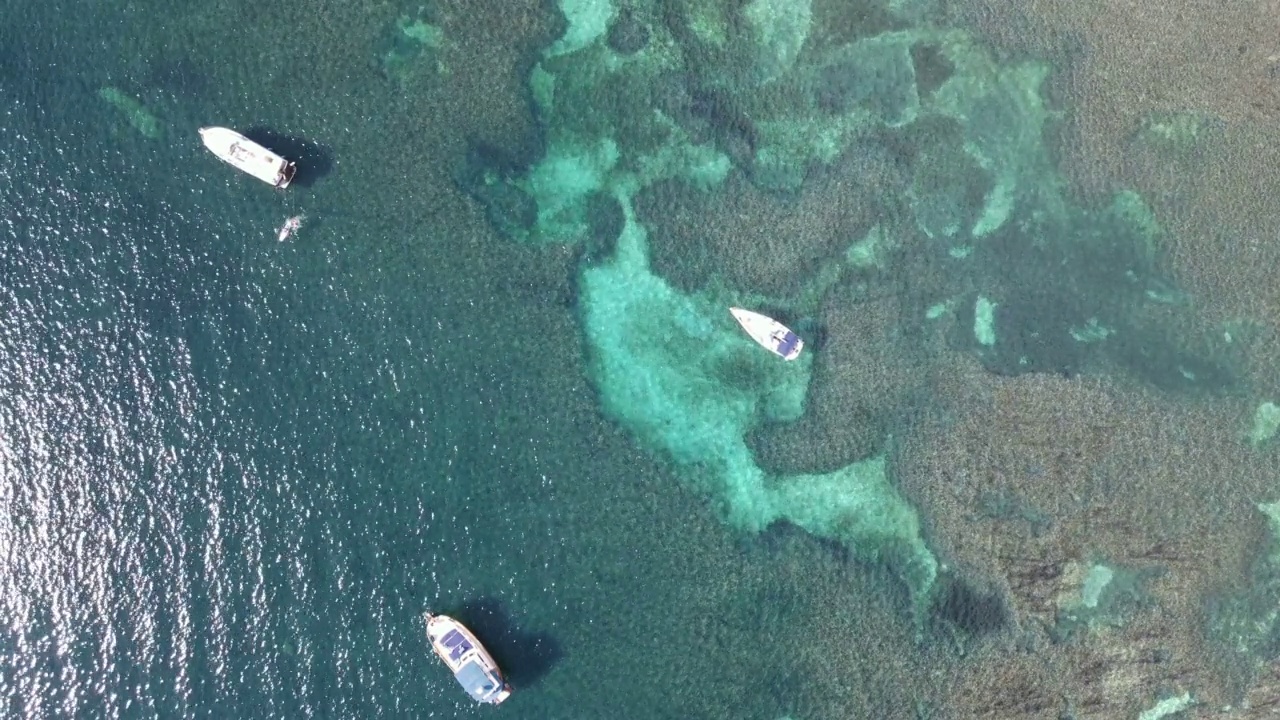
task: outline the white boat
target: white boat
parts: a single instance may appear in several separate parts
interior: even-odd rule
[[[460,622],[448,616],[426,612],[424,616],[426,623],[427,635],[435,652],[453,673],[458,682],[471,697],[480,703],[499,704],[510,696],[512,690],[493,658],[473,634]]]
[[[234,131],[223,127],[204,127],[199,130],[202,141],[207,148],[225,162],[279,189],[287,187],[295,175],[296,166],[270,150]]]
[[[297,215],[286,219],[285,223],[277,230],[278,241],[283,242],[287,240],[298,230],[302,227],[302,223],[305,218],[303,215]]]
[[[753,340],[788,361],[796,359],[803,349],[803,342],[793,331],[770,317],[751,311],[731,306],[730,310],[734,317]]]

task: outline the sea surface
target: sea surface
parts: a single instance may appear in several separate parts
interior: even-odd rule
[[[505,149],[533,162],[543,131],[523,90],[496,116],[476,99],[523,86],[533,58],[565,25],[552,3],[476,3],[479,26],[464,32],[465,2],[389,9],[373,3],[7,2],[0,38],[0,718],[439,718],[501,716],[549,719],[947,717],[945,683],[967,660],[952,631],[921,620],[897,568],[783,522],[754,533],[726,521],[720,497],[608,410],[596,381],[577,296],[578,249],[510,241],[457,176],[477,138],[521,137]],[[466,619],[508,670],[517,693],[500,709],[473,706],[429,650],[420,615],[430,609]],[[202,148],[195,130],[209,123],[242,129],[300,160],[296,186],[280,193],[218,162]],[[385,59],[407,41],[385,38],[400,16],[427,18],[445,35],[433,71],[406,81]],[[295,238],[277,243],[274,229],[298,213],[306,218]]]

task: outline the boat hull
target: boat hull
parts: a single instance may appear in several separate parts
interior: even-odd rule
[[[296,172],[296,165],[257,143],[230,129],[221,127],[204,127],[199,130],[203,144],[220,159],[236,168],[277,188],[285,189],[293,179]]]
[[[455,678],[471,697],[481,703],[498,704],[507,699],[512,691],[497,664],[487,650],[471,632],[460,622],[446,615],[428,613],[424,615],[427,627],[427,635],[436,654],[454,674]]]
[[[793,331],[770,317],[746,309],[734,307],[729,310],[748,335],[759,344],[785,360],[795,360],[801,353],[804,343]]]

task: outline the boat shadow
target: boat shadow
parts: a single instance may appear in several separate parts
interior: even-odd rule
[[[517,690],[530,687],[542,679],[563,657],[563,651],[559,642],[550,635],[542,633],[527,633],[516,627],[502,603],[495,598],[483,597],[462,603],[454,616],[472,630],[491,653],[508,680]]]
[[[334,165],[333,152],[329,147],[316,142],[281,133],[260,126],[249,128],[242,133],[245,137],[267,148],[290,161],[295,163],[297,171],[292,182],[295,186],[310,187],[318,180],[331,172]]]

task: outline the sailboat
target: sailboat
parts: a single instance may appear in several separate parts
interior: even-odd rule
[[[731,307],[730,312],[752,339],[762,346],[788,361],[796,359],[803,349],[803,341],[791,330],[777,321],[765,315],[741,308]]]

